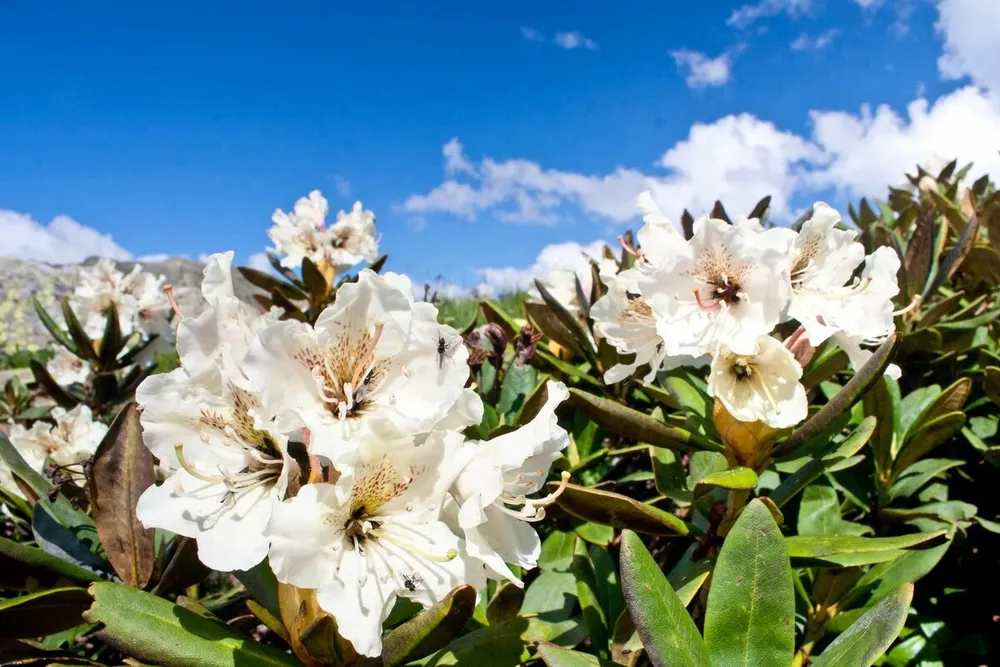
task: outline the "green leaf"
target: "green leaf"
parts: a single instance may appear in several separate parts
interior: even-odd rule
[[[619,617],[624,607],[624,602],[617,574],[617,565],[607,549],[597,546],[592,546],[589,551],[595,579],[597,596],[605,613],[605,618],[610,622]]]
[[[516,363],[509,367],[504,376],[499,402],[497,409],[500,413],[507,416],[507,423],[512,423],[514,414],[518,411],[535,388],[536,384],[536,371],[531,365],[520,365]]]
[[[589,416],[602,427],[611,432],[622,435],[653,446],[687,452],[701,450],[724,451],[724,446],[697,434],[668,426],[648,415],[610,400],[601,398],[571,387],[570,392],[570,401]]]
[[[58,494],[54,500],[49,500],[48,496],[54,487],[49,480],[29,466],[10,442],[6,435],[0,432],[0,457],[7,465],[13,474],[27,485],[31,491],[38,499],[37,504],[50,514],[62,525],[73,528],[81,526],[88,526],[93,530],[93,523],[87,515],[74,508],[64,495]]]
[[[279,280],[273,275],[248,267],[236,267],[241,275],[250,283],[266,292],[270,293],[273,289],[277,289],[290,299],[301,300],[308,300],[308,295],[293,284]]]
[[[965,461],[952,459],[923,459],[910,466],[902,473],[889,490],[889,498],[909,497],[916,493],[930,481],[947,470],[963,465]]]
[[[61,581],[69,580],[87,583],[99,580],[100,576],[97,572],[84,568],[51,555],[40,549],[0,537],[0,588],[18,590],[30,590],[41,585],[54,585]]]
[[[946,413],[929,421],[918,428],[908,442],[903,445],[892,465],[893,475],[897,476],[928,453],[960,431],[965,422],[965,413],[960,411]]]
[[[673,515],[653,506],[620,494],[579,486],[572,484],[567,484],[564,491],[557,499],[559,506],[570,514],[584,520],[620,528],[627,528],[648,534],[672,536],[689,534],[689,526]],[[557,482],[549,482],[549,489],[554,492],[558,487]]]
[[[622,535],[620,562],[622,589],[625,602],[650,662],[656,667],[710,667],[708,652],[701,636],[679,597],[662,573],[637,534],[631,531],[624,531]]]
[[[574,575],[569,572],[557,572],[553,571],[540,574],[527,588],[520,611],[522,615],[535,614],[542,620],[552,622],[564,621],[570,618],[576,605],[577,589]]]
[[[110,574],[111,566],[105,559],[95,553],[98,549],[98,541],[96,533],[88,526],[81,529],[70,529],[60,524],[37,503],[32,512],[32,530],[34,538],[39,547],[49,554],[92,570]]]
[[[817,479],[826,471],[851,458],[867,443],[874,431],[877,420],[873,417],[867,417],[843,442],[830,445],[828,449],[814,458],[782,481],[768,496],[779,508],[783,505],[800,491]]]
[[[571,571],[575,578],[577,595],[581,608],[582,617],[595,648],[602,653],[606,653],[606,648],[609,644],[611,636],[607,617],[598,595],[598,586],[593,565],[586,547],[582,541],[577,541]]]
[[[567,571],[572,563],[576,536],[573,532],[563,531],[553,531],[542,543],[540,555],[538,561],[539,568],[544,572],[553,571]]]
[[[650,447],[648,450],[651,462],[655,485],[658,492],[663,495],[673,499],[688,502],[693,498],[690,489],[685,488],[686,480],[686,473],[681,456],[670,450],[662,448]]]
[[[736,467],[725,470],[709,473],[696,482],[693,496],[697,498],[706,494],[714,488],[722,488],[732,490],[749,490],[756,487],[758,479],[757,475],[752,469],[745,467]]]
[[[515,318],[504,311],[496,304],[490,301],[482,301],[479,306],[485,320],[490,323],[494,323],[500,326],[504,331],[508,340],[513,340],[521,328],[521,324],[517,322]]]
[[[871,439],[871,443],[877,471],[886,471],[890,469],[900,427],[901,402],[899,384],[891,377],[883,375],[863,398],[865,415],[876,417],[875,431]]]
[[[902,335],[896,332],[887,338],[868,360],[843,387],[834,398],[827,403],[812,417],[794,431],[782,444],[783,451],[792,451],[820,432],[839,415],[846,411],[862,398],[876,381],[883,376],[885,370],[891,362]]]
[[[91,599],[86,589],[75,587],[65,587],[52,589],[0,601],[0,638],[23,638],[43,636],[78,626],[82,624],[82,614],[90,605]]]
[[[277,617],[281,618],[281,611],[278,596],[278,582],[266,559],[249,570],[243,571],[236,571],[232,573],[247,589],[251,594],[268,612]]]
[[[464,629],[472,615],[476,604],[476,592],[474,586],[462,585],[451,591],[445,598],[424,610],[415,617],[389,632],[383,639],[382,661],[385,667],[402,664],[429,655],[445,646]]]
[[[563,361],[546,351],[538,348],[535,353],[535,357],[536,361],[540,359],[545,367],[550,367],[560,372],[570,378],[574,378],[590,385],[599,390],[604,390],[605,387],[602,381],[591,376],[587,371],[588,365],[584,364],[582,368],[576,365]]]
[[[876,565],[865,573],[845,597],[844,602],[845,606],[862,596],[869,594],[868,604],[884,598],[902,584],[916,582],[930,572],[941,560],[952,542],[947,542],[934,548],[906,551],[894,560]]]
[[[494,596],[490,599],[486,609],[486,616],[490,625],[497,625],[509,621],[518,615],[525,598],[525,588],[510,582],[500,584]]]
[[[613,527],[600,524],[587,522],[579,525],[574,528],[574,532],[586,541],[592,544],[604,546],[610,543],[614,538],[615,532]]]
[[[538,645],[538,654],[547,667],[614,667],[615,663],[589,654],[577,652],[544,642]]]
[[[792,536],[784,538],[784,544],[790,557],[798,561],[797,565],[828,566],[841,565],[840,556],[865,556],[877,560],[867,560],[868,563],[879,562],[880,554],[921,546],[925,548],[936,546],[943,540],[947,531],[941,530],[893,537],[884,537],[872,538],[840,535],[832,536]],[[854,566],[864,562],[851,561]]]
[[[832,535],[838,534],[838,527],[842,521],[839,498],[836,489],[830,486],[814,484],[807,487],[803,494],[800,505],[797,526],[797,534],[801,536]]]
[[[850,665],[852,667],[868,667],[882,656],[903,629],[913,594],[913,584],[904,584],[866,612],[831,643],[821,655],[813,659],[811,667],[838,667]]]
[[[36,382],[44,389],[46,394],[61,407],[67,410],[71,410],[82,401],[76,395],[60,386],[50,375],[45,365],[34,359],[33,359],[28,363]]]
[[[129,403],[119,413],[94,454],[88,486],[93,514],[102,546],[114,570],[123,581],[134,588],[144,588],[152,576],[154,564],[154,529],[143,527],[136,515],[136,508],[140,495],[153,484],[154,472],[152,455],[143,443],[138,407],[135,403]]]
[[[75,355],[76,353],[76,347],[64,329],[60,327],[41,305],[37,298],[32,299],[34,307],[39,319],[52,336],[58,342]]]
[[[755,500],[746,506],[725,540],[716,563],[709,592],[705,622],[705,643],[709,650],[713,667],[773,665],[791,665],[795,645],[795,604],[792,571],[780,531],[771,514],[761,501]]]
[[[105,314],[106,321],[100,344],[98,357],[101,369],[113,368],[116,360],[126,341],[122,336],[119,320],[118,309],[114,302],[110,302]]]
[[[473,665],[477,667],[517,667],[528,661],[532,654],[530,647],[542,642],[575,645],[586,635],[579,635],[579,625],[573,621],[556,624],[548,623],[534,618],[530,619],[519,617],[501,625],[488,627],[466,634],[435,654],[416,663],[436,667],[444,667]]]
[[[596,362],[596,357],[591,338],[580,320],[572,313],[557,299],[552,295],[541,281],[536,279],[535,286],[544,302],[558,320],[569,333],[571,337],[568,342],[570,349],[576,349],[592,363]],[[565,347],[566,343],[556,340]],[[530,303],[526,304],[526,311]]]
[[[79,321],[74,312],[67,297],[61,297],[60,303],[69,336],[74,341],[75,352],[77,356],[84,360],[94,362],[98,361],[98,356],[94,348],[94,344]]]
[[[289,655],[270,647],[255,642],[223,625],[156,596],[115,583],[94,583],[89,590],[95,602],[83,616],[87,622],[104,624],[99,636],[123,653],[138,659],[172,667],[232,667],[237,664],[244,667],[293,666],[301,664]]]
[[[902,398],[900,406],[900,415],[899,432],[901,441],[905,441],[914,427],[941,393],[939,385],[931,385],[917,388]]]

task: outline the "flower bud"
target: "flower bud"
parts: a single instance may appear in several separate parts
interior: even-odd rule
[[[515,353],[520,364],[528,364],[533,357],[537,348],[537,343],[542,339],[542,334],[530,326],[524,326],[520,331],[514,343]]]

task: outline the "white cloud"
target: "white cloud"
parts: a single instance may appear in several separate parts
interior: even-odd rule
[[[333,179],[336,191],[340,197],[347,198],[351,196],[351,185],[349,181],[339,174],[334,174]]]
[[[250,255],[246,265],[257,270],[268,273],[272,273],[273,269],[264,252],[259,252]]]
[[[1000,93],[1000,50],[998,50],[996,29],[1000,22],[1000,2],[986,0],[939,0],[939,18],[936,27],[944,39],[944,52],[938,60],[938,68],[945,79],[961,79],[967,76],[979,86]]]
[[[833,28],[812,36],[806,33],[802,33],[791,43],[791,49],[795,51],[818,51],[823,49],[830,45],[839,36],[840,30]]]
[[[0,214],[0,256],[56,263],[78,263],[90,256],[99,256],[122,260],[132,259],[132,254],[114,242],[110,234],[104,234],[63,215],[58,216],[46,225],[34,220],[30,215],[4,209]]]
[[[544,42],[545,40],[544,36],[537,30],[533,28],[525,26],[521,26],[520,30],[523,38],[531,41]]]
[[[880,5],[882,2],[882,0],[853,0],[856,4],[865,9],[868,9]]]
[[[439,278],[432,281],[427,281],[422,283],[414,282],[414,291],[417,299],[423,301],[432,301],[434,298],[452,300],[466,298],[474,295],[474,291],[451,282],[445,281]]]
[[[580,31],[558,32],[554,38],[554,42],[561,47],[568,50],[579,48],[584,48],[588,50],[598,50],[598,44],[592,39],[584,35]]]
[[[883,194],[886,185],[899,183],[904,172],[912,170],[914,166],[935,158],[949,160],[957,157],[962,162],[975,162],[975,174],[988,173],[1000,176],[1000,102],[995,95],[969,85],[939,98],[932,104],[922,98],[908,104],[905,115],[900,115],[884,104],[873,110],[865,105],[858,114],[839,111],[816,111],[812,113],[813,139],[821,148],[825,157],[825,163],[809,175],[806,184],[818,188],[833,187],[846,194]]]
[[[620,167],[606,174],[590,175],[544,168],[530,160],[512,159],[499,162],[487,157],[481,161],[475,176],[460,180],[451,176],[428,193],[411,195],[403,204],[403,209],[414,214],[447,213],[473,220],[483,213],[501,221],[534,224],[558,223],[563,206],[574,205],[589,214],[622,224],[636,217],[635,197],[648,188],[667,210],[677,214],[686,207],[696,214],[709,210],[717,197],[737,211],[749,211],[764,194],[772,194],[772,211],[778,215],[786,213],[788,201],[797,182],[801,162],[820,159],[817,149],[804,139],[745,113],[738,116],[727,116],[709,124],[694,124],[687,138],[675,144],[660,157],[655,166],[663,171],[650,175],[636,169]]]
[[[581,273],[589,268],[589,257],[599,259],[606,244],[602,241],[596,241],[587,245],[570,242],[549,245],[543,248],[532,265],[524,268],[506,267],[491,267],[476,270],[480,280],[476,288],[477,293],[483,295],[494,295],[529,289],[535,278],[544,277],[556,268],[567,268]]]
[[[728,25],[744,28],[759,19],[783,13],[787,13],[793,17],[810,10],[812,6],[812,0],[761,0],[755,3],[743,5],[732,12],[727,21]]]
[[[445,173],[450,176],[465,173],[475,175],[475,169],[470,161],[465,157],[463,146],[455,136],[442,147],[442,153],[445,158]]]
[[[732,51],[727,51],[713,58],[703,53],[691,50],[683,49],[669,52],[679,70],[686,71],[685,82],[689,88],[699,88],[721,86],[729,81],[731,72]]]
[[[153,253],[149,254],[141,255],[135,258],[135,262],[155,263],[159,263],[170,259],[172,256],[166,253]]]

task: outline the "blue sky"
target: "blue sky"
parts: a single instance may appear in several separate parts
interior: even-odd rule
[[[483,267],[513,267],[525,274],[546,245],[609,239],[634,223],[630,201],[650,182],[664,211],[676,219],[686,205],[698,213],[717,196],[738,204],[775,193],[777,217],[793,217],[819,196],[842,208],[849,197],[880,193],[916,160],[960,153],[989,161],[1000,145],[995,65],[976,64],[994,42],[976,35],[987,0],[769,0],[747,3],[628,2],[374,3],[306,2],[266,3],[8,2],[0,6],[0,228],[5,211],[12,234],[45,234],[48,221],[62,214],[105,235],[130,255],[207,253],[232,248],[243,261],[264,248],[271,214],[318,187],[337,210],[359,199],[375,214],[392,270],[474,286]],[[995,147],[952,127],[961,118],[997,139]],[[450,175],[441,148],[454,138]],[[923,114],[907,106],[926,99]],[[51,247],[28,240],[16,247]],[[970,41],[979,52],[961,52]]]

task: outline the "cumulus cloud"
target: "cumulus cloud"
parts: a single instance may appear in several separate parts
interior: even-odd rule
[[[555,269],[570,269],[580,274],[589,268],[590,258],[600,259],[606,242],[596,241],[586,245],[570,242],[548,245],[542,249],[533,264],[527,267],[518,268],[512,267],[498,267],[482,268],[477,270],[480,281],[476,288],[476,292],[482,295],[494,295],[529,289],[535,278],[544,277]]]
[[[577,31],[571,31],[567,32],[560,32],[555,35],[554,42],[559,46],[568,50],[583,48],[589,50],[598,50],[598,44],[592,39]]]
[[[463,146],[458,139],[453,137],[442,147],[442,153],[445,159],[445,173],[450,176],[457,174],[466,173],[475,175],[475,169],[470,161],[465,157]]]
[[[938,60],[938,68],[945,79],[960,79],[968,77],[979,86],[1000,94],[1000,60],[997,48],[996,26],[1000,25],[1000,3],[980,0],[938,0],[939,18],[936,27],[944,41],[944,51]]]
[[[731,64],[734,51],[727,51],[713,58],[703,53],[691,50],[683,49],[669,52],[679,70],[685,73],[685,83],[690,88],[700,88],[721,86],[729,81],[731,74]]]
[[[795,51],[818,51],[823,49],[830,45],[840,35],[839,30],[834,28],[825,31],[812,36],[806,33],[802,33],[791,43],[791,49]]]
[[[36,221],[30,215],[3,209],[0,213],[0,238],[4,239],[0,247],[0,256],[56,263],[78,263],[90,256],[100,256],[120,260],[132,259],[132,254],[117,244],[109,234],[104,234],[65,215],[57,216],[47,224]]]
[[[268,261],[266,253],[262,252],[258,252],[250,255],[246,265],[254,269],[264,272],[272,272],[272,267],[269,261]]]

